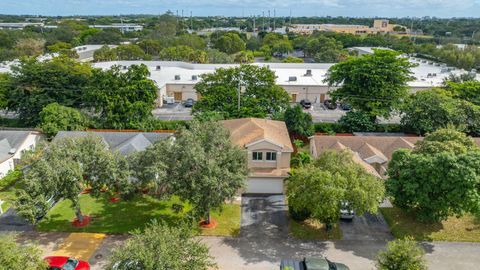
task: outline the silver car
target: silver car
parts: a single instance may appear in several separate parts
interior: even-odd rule
[[[346,220],[351,220],[354,218],[355,214],[354,210],[350,208],[348,202],[342,202],[341,205],[340,214],[340,218]]]

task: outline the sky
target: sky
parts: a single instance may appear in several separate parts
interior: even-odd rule
[[[289,16],[291,10],[292,16],[339,16],[362,17],[416,17],[431,16],[448,18],[449,17],[480,17],[480,0],[246,0],[242,1],[230,0],[105,0],[0,0],[0,14],[54,15],[111,15],[134,14],[162,14],[168,10],[183,12],[186,17],[191,13],[195,16],[212,16],[216,15],[233,16],[244,16],[261,15],[264,11],[266,16],[270,9],[272,17],[274,8],[278,16]]]

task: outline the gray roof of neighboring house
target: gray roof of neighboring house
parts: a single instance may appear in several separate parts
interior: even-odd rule
[[[0,162],[2,162],[13,156],[27,138],[33,131],[24,131],[4,130],[0,130]]]
[[[87,131],[59,131],[55,137],[54,140],[67,137],[81,137],[89,135],[87,134],[92,134],[100,136],[109,147],[110,150],[114,151],[118,151],[120,154],[125,155],[145,150],[147,147],[160,140],[165,139],[173,135],[173,133],[142,132],[125,132],[107,131],[103,132]]]

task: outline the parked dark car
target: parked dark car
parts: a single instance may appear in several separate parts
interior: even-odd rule
[[[333,110],[337,108],[337,104],[331,100],[325,100],[324,102],[324,106],[328,109]]]
[[[184,104],[185,107],[193,107],[194,101],[192,98],[190,98],[186,100]]]
[[[351,109],[351,105],[347,103],[341,103],[340,106],[341,109],[345,111],[350,111]]]
[[[310,109],[312,105],[312,104],[308,99],[304,99],[300,101],[300,105],[304,108],[306,109]]]
[[[283,260],[281,261],[280,270],[350,270],[346,265],[340,263],[332,262],[325,258],[305,258],[301,261],[289,259]]]

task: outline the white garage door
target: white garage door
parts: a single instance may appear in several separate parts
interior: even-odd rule
[[[255,193],[260,194],[258,193],[267,194],[283,194],[284,187],[283,182],[283,178],[249,178],[248,180],[247,187],[245,193]]]

